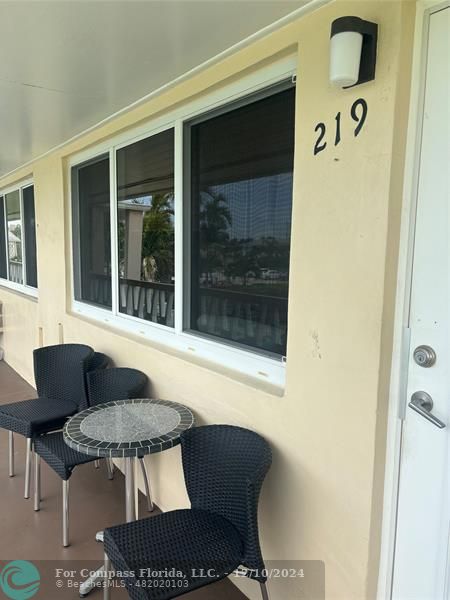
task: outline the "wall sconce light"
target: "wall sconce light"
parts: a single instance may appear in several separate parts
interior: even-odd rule
[[[378,24],[353,16],[347,16],[339,18],[332,22],[331,28],[330,51],[330,81],[332,85],[341,88],[348,88],[374,79],[376,61]]]

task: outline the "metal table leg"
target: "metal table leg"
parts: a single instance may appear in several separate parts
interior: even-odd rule
[[[131,458],[125,458],[125,496],[126,522],[130,522],[136,520],[137,510],[137,496],[135,486],[135,460],[132,456]],[[94,572],[95,573],[80,585],[79,592],[80,597],[85,597],[90,593],[98,580],[105,578],[104,564]],[[103,535],[98,533],[96,537],[97,541],[102,541]]]
[[[134,458],[125,458],[125,484],[126,492],[125,490],[126,517],[126,521],[129,522],[136,520],[136,503],[135,480],[135,462]]]
[[[148,512],[153,512],[154,508],[151,492],[151,488],[150,479],[147,467],[145,463],[144,458],[139,458],[139,462],[141,467],[142,473],[146,494],[147,504],[147,508]]]

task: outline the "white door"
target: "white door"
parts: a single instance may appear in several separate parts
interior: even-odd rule
[[[449,219],[450,121],[449,67],[450,63],[450,8],[444,8],[430,15],[427,49],[422,134],[420,148],[417,207],[409,326],[411,335],[405,420],[402,437],[398,518],[394,564],[393,599],[449,600],[450,470],[450,271]],[[420,346],[429,346],[421,351],[414,358],[414,351]],[[433,363],[433,350],[436,356],[435,363],[428,367],[423,362]],[[413,398],[416,405],[410,406]]]

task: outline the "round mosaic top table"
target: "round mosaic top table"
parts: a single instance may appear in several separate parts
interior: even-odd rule
[[[186,407],[178,403],[164,400],[144,399],[129,399],[100,404],[87,409],[70,418],[64,427],[63,436],[68,446],[75,450],[95,457],[124,458],[141,457],[145,455],[163,451],[179,444],[181,432],[194,426],[194,418],[192,412]]]
[[[143,459],[145,455],[160,452],[180,444],[180,436],[182,432],[192,427],[194,423],[193,413],[185,406],[175,402],[143,398],[113,401],[91,407],[71,417],[64,426],[63,437],[67,445],[76,451],[99,458],[124,458],[126,521],[134,521],[138,513],[137,490],[135,483],[135,463],[138,458],[142,468],[146,470]],[[95,586],[97,581],[105,576],[101,567],[79,586],[80,597],[86,596]],[[101,531],[96,538],[102,540],[103,536]],[[150,495],[149,486],[146,491]]]

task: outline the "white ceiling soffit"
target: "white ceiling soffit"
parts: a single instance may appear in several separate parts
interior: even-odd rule
[[[0,0],[0,176],[9,173],[103,120],[306,4],[308,0],[250,0],[78,1],[4,1]]]

